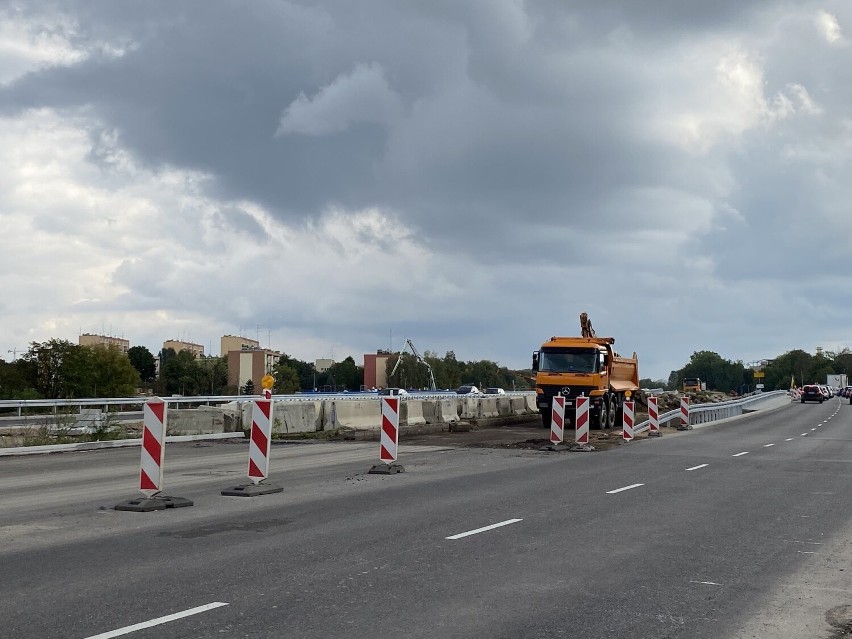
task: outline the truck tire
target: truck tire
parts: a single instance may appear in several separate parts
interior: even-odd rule
[[[617,395],[611,395],[609,398],[609,406],[607,422],[607,428],[610,429],[614,428],[616,425],[616,420],[620,413],[619,407],[620,405]]]
[[[592,430],[601,430],[607,427],[609,411],[609,402],[603,397],[599,411],[591,411],[590,428]]]
[[[547,413],[543,412],[541,414],[542,422],[542,426],[545,428],[550,429],[551,425],[551,415],[548,411]]]

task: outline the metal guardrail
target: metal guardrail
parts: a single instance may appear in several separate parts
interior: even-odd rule
[[[102,407],[107,410],[109,406],[119,406],[140,407],[152,397],[117,398],[51,399],[17,400],[0,400],[0,409],[16,409],[19,417],[29,408],[52,408],[54,415],[59,408],[76,408],[81,411],[83,407]],[[317,401],[323,400],[344,401],[360,401],[378,399],[379,395],[374,392],[353,392],[349,393],[304,393],[272,396],[274,401]],[[179,396],[161,397],[166,404],[178,406],[182,404],[215,405],[238,403],[260,399],[262,395],[241,395],[237,396]],[[467,395],[459,395],[452,391],[428,391],[424,392],[410,392],[399,397],[404,400],[434,399],[452,397],[467,397]],[[514,397],[531,395],[533,391],[523,391],[519,392],[507,392],[503,395],[494,395],[479,393],[470,396],[480,398]]]
[[[691,405],[689,412],[689,425],[705,424],[742,415],[750,408],[757,410],[760,404],[772,399],[789,394],[784,390],[778,390],[759,394],[744,398],[722,402],[699,404]],[[680,419],[680,408],[659,415],[659,422],[661,426],[676,419]],[[650,421],[646,420],[634,427],[634,433],[637,434],[650,428]]]

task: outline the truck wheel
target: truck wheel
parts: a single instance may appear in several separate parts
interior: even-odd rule
[[[594,430],[602,430],[607,426],[609,411],[609,404],[605,397],[601,403],[600,409],[597,411],[592,413],[591,417],[590,428]]]
[[[543,413],[545,412],[541,413],[542,422],[542,426],[545,428],[550,429],[551,425],[551,414],[549,413]]]
[[[607,428],[611,429],[615,427],[617,418],[620,412],[618,408],[620,404],[616,395],[612,395],[609,399],[609,405],[607,423]]]

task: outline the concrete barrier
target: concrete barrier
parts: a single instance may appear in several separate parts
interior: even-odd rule
[[[302,402],[284,401],[282,402],[274,402],[273,413],[273,433],[283,434],[313,432],[320,430],[322,425],[320,421],[322,403],[318,401],[308,401]]]
[[[436,423],[453,423],[460,420],[459,411],[459,400],[455,398],[450,398],[448,399],[441,399],[436,401],[436,414],[438,422]]]
[[[538,408],[536,403],[537,399],[537,395],[528,395],[524,397],[526,402],[527,410],[532,413],[534,412],[538,412]]]
[[[400,413],[401,418],[400,423],[401,426],[410,426],[421,425],[427,423],[424,414],[424,409],[423,405],[427,401],[419,400],[407,399],[401,402],[401,409]]]
[[[511,410],[511,414],[516,415],[524,415],[529,413],[527,405],[527,401],[525,397],[510,397]]]
[[[498,417],[499,415],[497,407],[497,398],[491,397],[481,397],[478,403],[478,418],[482,418],[485,419]]]
[[[193,409],[172,409],[168,410],[167,427],[168,435],[191,435],[213,433],[235,432],[240,430],[240,414],[238,409],[227,409],[220,407],[203,406]]]
[[[511,399],[507,397],[497,397],[497,409],[498,415],[502,417],[509,416],[513,415]]]
[[[381,424],[381,409],[379,401],[371,399],[364,400],[326,401],[324,408],[324,430],[331,430],[338,427],[358,429],[379,429]]]
[[[459,397],[459,417],[463,420],[476,420],[479,416],[479,397],[472,397],[464,395]]]

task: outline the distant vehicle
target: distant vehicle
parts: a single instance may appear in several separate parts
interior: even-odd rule
[[[484,394],[502,395],[506,394],[504,388],[494,387],[489,387],[484,389]]]
[[[843,395],[841,395],[845,398],[849,398],[852,397],[852,386],[846,386],[843,390]]]
[[[390,387],[388,388],[379,389],[378,394],[380,396],[401,396],[408,395],[408,393],[405,389],[399,388]]]
[[[700,378],[685,378],[683,384],[683,392],[700,392],[702,389],[702,384]]]
[[[823,392],[825,394],[828,399],[832,398],[834,394],[832,388],[826,385],[819,385]]]
[[[461,386],[456,389],[456,393],[461,395],[468,394],[479,394],[480,392],[476,386],[472,384],[467,384]]]
[[[825,395],[820,387],[816,385],[805,385],[802,389],[802,394],[800,400],[802,404],[808,401],[816,401],[821,403],[826,399]]]

